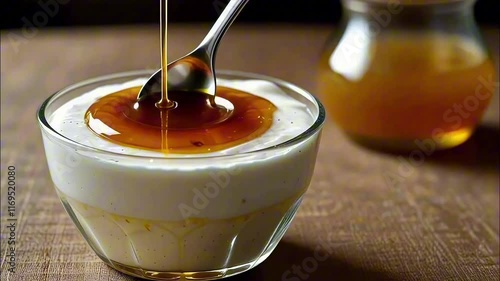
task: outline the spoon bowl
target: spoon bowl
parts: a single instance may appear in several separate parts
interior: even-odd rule
[[[221,40],[224,35],[237,16],[249,0],[231,0],[199,46],[193,51],[187,55],[173,62],[169,63],[167,67],[168,75],[168,91],[189,92],[199,92],[209,95],[213,106],[215,105],[216,87],[216,80],[214,67],[216,51]],[[138,102],[148,96],[160,93],[162,89],[162,68],[155,73],[151,77],[143,86],[138,95]]]
[[[206,55],[197,49],[197,50],[184,57],[169,64],[167,68],[168,74],[168,91],[187,92],[200,92],[211,96],[215,96],[216,82],[213,68],[206,64]],[[152,75],[150,79],[144,84],[138,96],[139,101],[153,93],[161,93],[162,69],[160,69]]]

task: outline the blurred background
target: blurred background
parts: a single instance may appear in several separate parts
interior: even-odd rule
[[[24,23],[23,18],[40,11],[40,3],[46,3],[57,1],[63,12],[57,13],[52,17],[47,26],[82,26],[143,24],[154,23],[158,21],[159,0],[54,0],[1,0],[2,20],[1,29],[9,29],[23,27]],[[301,23],[336,23],[341,16],[340,0],[311,0],[307,1],[279,0],[251,0],[238,19],[239,22],[263,23],[274,22]],[[174,22],[200,22],[213,21],[229,0],[169,0],[169,21]],[[500,0],[478,0],[475,9],[476,19],[480,24],[499,25]]]

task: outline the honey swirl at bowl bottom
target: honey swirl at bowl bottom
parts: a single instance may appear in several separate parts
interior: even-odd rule
[[[218,151],[236,146],[257,138],[266,132],[271,127],[276,106],[266,99],[241,91],[225,87],[217,87],[217,96],[230,102],[234,107],[230,113],[224,108],[215,108],[211,106],[208,96],[200,93],[188,92],[169,92],[169,98],[177,102],[177,107],[173,109],[158,109],[154,104],[159,100],[159,96],[151,96],[137,103],[137,96],[141,88],[133,87],[104,96],[91,105],[85,115],[85,121],[88,127],[99,136],[120,145],[148,150],[159,151],[164,153],[191,154],[205,153]]]

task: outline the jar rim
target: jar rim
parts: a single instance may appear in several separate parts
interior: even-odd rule
[[[472,6],[478,0],[341,0],[342,6],[345,10],[355,12],[364,13],[375,10],[386,9],[395,14],[399,14],[404,9],[426,11],[429,7],[432,12],[439,11],[452,11],[456,9],[461,9]]]
[[[413,5],[420,5],[439,4],[444,4],[460,2],[474,2],[477,0],[341,0],[344,2],[362,2],[378,4],[392,4]]]

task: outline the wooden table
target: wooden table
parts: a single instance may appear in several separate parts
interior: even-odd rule
[[[350,143],[331,122],[326,125],[314,179],[301,208],[289,231],[272,256],[258,268],[230,280],[293,280],[330,281],[353,280],[474,280],[478,281],[499,280],[499,103],[497,94],[480,128],[470,141],[457,149],[432,155],[396,188],[385,181],[384,174],[397,173],[400,163],[397,156],[371,151]],[[64,211],[54,191],[50,180],[35,116],[36,109],[47,96],[64,86],[94,76],[136,69],[155,68],[159,66],[158,43],[156,26],[39,31],[32,39],[21,39],[22,31],[2,32],[1,55],[2,153],[1,158],[2,232],[2,280],[57,280],[66,281],[135,280],[109,268],[89,249]],[[232,28],[221,46],[217,67],[263,73],[287,80],[315,92],[315,65],[322,46],[332,28],[327,26],[236,26]],[[16,274],[9,274],[5,257],[9,231],[7,227],[7,174],[9,165],[15,165],[17,190],[16,205],[17,227]],[[177,57],[194,48],[209,26],[178,26],[171,27],[170,47],[171,57]],[[327,260],[320,262],[317,269],[294,276],[299,279],[283,278],[285,272],[310,261],[317,247],[330,253]],[[498,50],[498,29],[484,29],[491,50]]]

